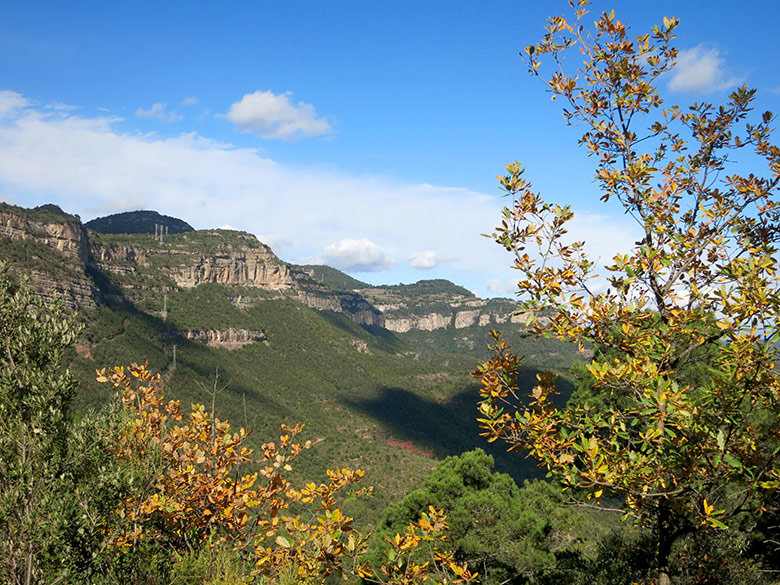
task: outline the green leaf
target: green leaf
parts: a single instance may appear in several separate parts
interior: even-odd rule
[[[722,522],[714,518],[711,517],[707,519],[711,524],[718,528],[723,529],[728,529],[728,526]]]
[[[742,462],[738,458],[734,456],[729,453],[724,453],[724,460],[732,467],[740,470],[743,466]]]

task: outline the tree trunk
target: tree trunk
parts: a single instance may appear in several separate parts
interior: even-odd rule
[[[670,524],[670,518],[671,514],[667,502],[663,501],[659,504],[657,526],[658,549],[657,550],[657,569],[658,585],[670,585],[671,583],[669,572],[669,561],[671,554],[671,549],[674,538],[673,530]]]

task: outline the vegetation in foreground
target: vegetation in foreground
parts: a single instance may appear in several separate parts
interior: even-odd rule
[[[102,370],[98,379],[117,391],[108,408],[76,418],[69,409],[76,380],[60,365],[78,330],[57,304],[49,305],[0,274],[0,547],[0,580],[6,583],[324,583],[333,578],[388,584],[481,582],[486,583],[769,583],[777,568],[780,382],[775,370],[780,310],[775,247],[780,209],[773,196],[780,177],[780,150],[768,142],[770,113],[740,135],[734,126],[749,114],[752,92],[741,88],[722,109],[700,104],[687,111],[664,109],[645,137],[631,128],[662,106],[651,82],[672,65],[674,19],[634,42],[612,14],[602,15],[591,38],[581,26],[585,2],[577,2],[575,24],[555,17],[543,42],[527,49],[530,69],[571,106],[566,115],[589,125],[583,142],[596,156],[605,199],[616,198],[645,230],[645,238],[610,267],[610,290],[596,294],[587,287],[593,268],[580,246],[562,240],[571,210],[545,204],[522,177],[520,164],[511,164],[502,183],[514,199],[495,238],[518,257],[528,309],[540,313],[535,333],[594,345],[594,362],[578,372],[579,388],[567,405],[553,403],[554,376],[540,373],[529,403],[509,405],[520,393],[520,360],[496,333],[493,356],[478,372],[483,384],[480,423],[488,440],[503,440],[541,460],[557,483],[535,482],[517,486],[508,476],[493,472],[491,457],[477,450],[443,460],[414,492],[386,509],[372,539],[345,510],[348,499],[362,496],[362,471],[340,466],[318,481],[300,481],[291,474],[298,457],[313,444],[299,440],[300,425],[282,426],[280,438],[251,451],[244,431],[215,416],[216,383],[210,407],[164,400],[164,380],[140,365]],[[730,175],[717,189],[711,179],[725,169],[722,150],[749,147],[768,164],[770,177]],[[562,51],[579,44],[588,60],[579,78],[557,71],[544,78],[540,56],[551,55],[557,65]],[[619,524],[606,510],[617,510],[634,524]],[[692,143],[683,142],[673,124],[693,135]],[[538,244],[541,255],[527,255]]]
[[[504,440],[512,449],[527,448],[564,486],[581,491],[597,507],[616,497],[625,516],[649,531],[654,580],[659,585],[685,581],[680,562],[702,562],[702,542],[716,542],[731,527],[759,522],[763,514],[775,514],[780,480],[780,377],[776,369],[780,331],[780,288],[776,273],[780,204],[774,195],[780,180],[780,149],[770,142],[772,113],[750,122],[754,92],[743,86],[732,93],[726,105],[694,104],[690,108],[664,107],[654,82],[674,66],[677,53],[671,44],[678,20],[667,18],[651,32],[633,39],[614,13],[603,13],[592,30],[583,26],[587,2],[579,1],[572,21],[555,16],[541,42],[525,49],[529,71],[566,104],[565,118],[586,128],[580,141],[597,162],[595,176],[605,201],[614,200],[638,223],[644,237],[607,267],[609,289],[594,291],[595,267],[581,242],[569,243],[564,234],[573,214],[569,207],[546,203],[531,187],[519,162],[508,165],[501,184],[513,201],[493,237],[515,256],[524,308],[540,316],[532,326],[537,335],[593,344],[597,354],[587,367],[590,395],[564,409],[554,405],[555,375],[540,375],[529,404],[515,405],[520,360],[496,333],[493,357],[478,373],[482,380],[481,425],[489,440]],[[563,56],[578,49],[586,60],[577,72],[567,72]],[[736,151],[753,162],[726,168]],[[742,561],[731,559],[724,567],[734,568]]]

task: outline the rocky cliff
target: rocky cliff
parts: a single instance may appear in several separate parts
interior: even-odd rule
[[[258,242],[252,235],[222,230],[208,230],[199,232],[170,235],[164,243],[159,242],[149,235],[128,236],[92,235],[93,256],[101,269],[116,274],[138,274],[152,269],[171,279],[176,287],[191,288],[207,283],[262,288],[268,290],[283,290],[292,288],[294,284],[289,268],[276,257],[268,247]]]
[[[143,278],[162,293],[176,287],[188,289],[205,284],[213,284],[262,290],[266,292],[292,295],[311,308],[342,313],[361,325],[383,326],[382,315],[358,294],[333,290],[312,278],[310,274],[279,260],[268,247],[249,234],[226,230],[204,230],[194,232],[170,235],[161,243],[146,235],[138,236],[93,234],[93,255],[102,270],[120,276],[126,276],[127,286],[132,289]],[[239,294],[231,300],[244,309],[251,305],[252,300]]]
[[[89,271],[93,264],[88,236],[78,217],[67,214],[54,205],[48,205],[29,210],[6,204],[0,204],[0,244],[2,252],[2,260],[10,264],[10,269],[27,277],[33,286],[42,296],[52,299],[60,299],[71,308],[94,309],[100,300],[100,295]]]
[[[239,349],[249,344],[259,342],[269,345],[266,334],[262,331],[257,331],[242,329],[229,328],[225,330],[189,330],[185,332],[185,338],[196,340],[213,347],[222,347],[228,349]]]
[[[291,276],[289,267],[275,256],[269,247],[259,242],[253,235],[234,232],[228,234],[233,241],[222,244],[218,243],[207,255],[195,248],[194,252],[185,252],[192,236],[185,235],[181,236],[182,244],[171,251],[179,256],[180,263],[167,269],[177,285],[183,288],[191,288],[204,283],[212,283],[233,286],[255,287],[267,290],[287,290],[294,287],[295,282]],[[224,230],[211,230],[198,233],[198,237],[212,239],[217,241],[228,235]]]
[[[294,268],[292,274],[299,299],[308,306],[318,310],[327,310],[346,314],[353,320],[362,325],[385,327],[385,319],[380,310],[373,306],[358,292],[336,291],[314,279],[308,271]]]
[[[515,314],[516,304],[506,299],[481,300],[467,290],[442,280],[422,281],[412,285],[372,287],[327,267],[296,267],[281,261],[269,248],[250,234],[228,230],[185,231],[168,235],[161,241],[152,234],[100,233],[85,229],[78,217],[69,215],[52,205],[29,210],[3,204],[0,208],[0,243],[5,260],[23,268],[43,295],[64,299],[71,307],[91,310],[103,302],[131,301],[139,308],[159,315],[159,309],[145,308],[149,297],[160,299],[167,293],[212,284],[235,288],[237,293],[228,297],[234,306],[249,309],[258,297],[245,294],[245,289],[261,291],[264,298],[294,298],[316,310],[342,313],[360,325],[384,328],[397,333],[419,330],[460,329],[506,323],[524,324],[524,318]],[[245,343],[231,332],[221,337],[216,332],[190,331],[191,335],[208,343]]]
[[[63,213],[58,217],[54,209],[46,207],[52,214],[40,213],[33,213],[27,214],[17,213],[7,205],[5,209],[0,209],[0,237],[25,241],[31,240],[40,242],[60,252],[67,257],[85,262],[89,259],[89,244],[85,229],[77,218]],[[42,209],[37,207],[34,212]]]
[[[441,280],[419,281],[413,285],[399,285],[379,287],[371,287],[359,289],[360,294],[370,301],[383,315],[385,328],[394,332],[403,333],[413,330],[431,331],[445,328],[460,329],[476,326],[511,323],[521,325],[525,324],[527,318],[516,313],[517,308],[515,303],[507,299],[480,299],[466,289]]]

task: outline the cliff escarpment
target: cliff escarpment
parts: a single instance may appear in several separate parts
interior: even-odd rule
[[[100,269],[113,275],[121,281],[129,297],[138,303],[152,289],[159,295],[178,289],[191,289],[208,283],[236,289],[255,289],[263,292],[266,297],[295,297],[311,308],[342,313],[360,325],[383,326],[382,315],[358,294],[334,290],[315,280],[307,273],[280,260],[269,248],[250,234],[228,230],[203,230],[171,235],[158,240],[151,235],[103,234],[92,234],[93,255]],[[231,296],[232,301],[244,309],[252,305],[251,296],[239,293]]]
[[[479,299],[468,290],[443,280],[421,281],[412,285],[371,286],[328,267],[290,265],[277,257],[269,247],[250,234],[231,230],[193,230],[183,222],[151,212],[120,214],[91,222],[101,228],[100,232],[85,228],[77,216],[70,215],[51,205],[30,210],[4,204],[0,208],[0,249],[5,260],[30,279],[34,287],[46,297],[64,299],[73,309],[92,310],[101,304],[129,302],[142,311],[159,316],[165,315],[167,296],[207,285],[224,286],[223,296],[238,309],[249,310],[262,299],[294,299],[313,309],[343,314],[358,325],[374,327],[401,334],[413,331],[457,330],[507,324],[524,325],[525,317],[516,314],[517,304],[507,299]],[[137,233],[139,224],[161,218],[187,226],[176,233],[163,233],[156,229],[149,233]],[[193,329],[196,338],[216,342],[217,336]]]
[[[393,332],[404,333],[414,330],[425,331],[432,331],[440,329],[462,329],[474,326],[503,325],[509,323],[521,326],[526,323],[526,317],[517,313],[517,303],[507,299],[478,299],[473,293],[446,280],[428,280],[409,285],[395,285],[361,288],[358,292],[383,314],[385,328]]]
[[[0,259],[8,265],[10,271],[28,279],[32,286],[45,298],[62,300],[67,306],[76,309],[94,309],[102,299],[92,273],[93,264],[88,236],[78,217],[67,214],[54,205],[46,205],[31,210],[0,203]]]

